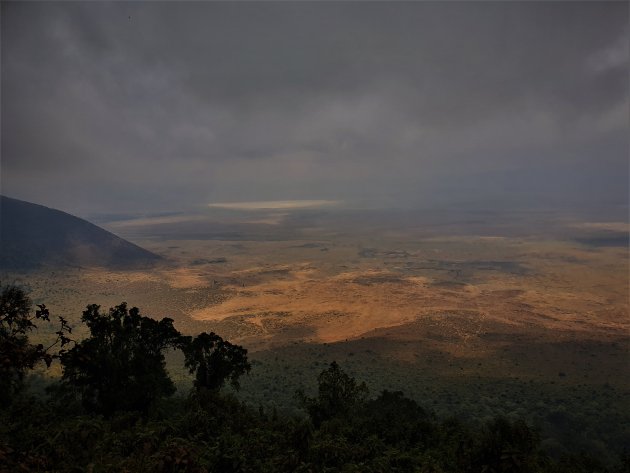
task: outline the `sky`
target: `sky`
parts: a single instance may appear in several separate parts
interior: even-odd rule
[[[283,201],[336,201],[353,207],[428,207],[446,205],[537,207],[628,204],[629,142],[628,70],[630,36],[628,2],[466,2],[1,2],[1,193],[78,214],[186,211],[224,203]]]

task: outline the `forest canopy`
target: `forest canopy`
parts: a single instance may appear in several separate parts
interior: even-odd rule
[[[285,416],[260,406],[256,410],[222,389],[227,384],[238,390],[240,378],[252,369],[246,349],[225,340],[215,333],[202,333],[194,337],[181,335],[170,318],[156,320],[123,303],[104,312],[98,305],[88,305],[80,320],[90,332],[83,340],[72,339],[72,329],[63,317],[52,318],[43,304],[34,311],[29,297],[20,287],[3,286],[0,293],[0,395],[0,472],[19,471],[241,472],[567,472],[630,472],[630,456],[621,451],[616,465],[604,465],[596,458],[584,454],[552,459],[543,449],[538,431],[522,421],[498,416],[478,428],[456,418],[439,418],[399,391],[386,390],[371,398],[365,384],[349,375],[334,360],[317,378],[317,393],[311,397],[301,390],[295,394],[303,409],[304,416]],[[166,368],[166,350],[181,350],[186,368],[195,380],[189,396],[172,397],[176,390]],[[62,378],[49,386],[46,397],[37,397],[27,389],[26,376],[37,364],[49,365],[57,359],[62,366]],[[51,345],[32,344],[29,337],[40,323],[59,324]]]

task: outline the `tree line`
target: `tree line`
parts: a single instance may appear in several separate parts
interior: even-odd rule
[[[319,374],[317,392],[311,396],[301,390],[295,393],[305,414],[300,417],[282,416],[259,405],[258,409],[243,403],[222,388],[228,384],[238,390],[240,378],[251,370],[246,348],[228,342],[215,333],[202,333],[194,337],[181,335],[170,318],[156,320],[123,303],[104,312],[98,305],[88,305],[81,318],[90,334],[82,340],[73,339],[72,328],[63,317],[53,318],[43,304],[34,309],[26,293],[16,286],[4,286],[0,294],[0,472],[28,471],[95,472],[477,472],[630,473],[630,457],[621,455],[617,466],[604,466],[595,458],[580,454],[552,460],[541,448],[538,432],[523,421],[497,417],[478,429],[456,418],[439,418],[399,391],[383,391],[372,398],[365,384],[348,375],[335,361]],[[46,397],[36,397],[26,389],[25,376],[39,364],[49,365],[57,360],[62,368],[61,378],[48,387]],[[195,380],[187,397],[172,397],[176,390],[166,368],[165,355],[170,349],[182,352],[184,365]],[[48,346],[32,343],[29,336],[41,323],[57,324],[56,337]]]

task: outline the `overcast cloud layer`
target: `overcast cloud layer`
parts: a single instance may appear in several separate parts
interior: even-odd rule
[[[186,210],[216,202],[316,199],[384,206],[426,206],[465,202],[486,206],[494,203],[537,206],[591,203],[622,204],[628,200],[628,2],[307,3],[134,3],[2,3],[2,193],[77,213]]]

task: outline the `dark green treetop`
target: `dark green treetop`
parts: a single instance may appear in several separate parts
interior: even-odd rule
[[[304,395],[303,391],[298,391],[297,395],[303,405],[309,414],[315,426],[319,426],[323,421],[337,417],[346,417],[367,399],[368,389],[364,382],[359,383],[353,378],[344,372],[334,360],[328,368],[320,373],[318,377],[318,394],[317,398],[310,398]]]
[[[176,388],[166,372],[164,353],[166,349],[178,347],[182,338],[180,333],[174,328],[172,319],[166,318],[158,321],[149,317],[141,316],[137,308],[127,309],[127,304],[123,303],[102,314],[98,305],[89,305],[83,313],[82,320],[90,329],[90,337],[78,343],[70,350],[61,356],[63,368],[63,380],[66,384],[78,388],[84,407],[90,411],[101,413],[107,416],[117,411],[137,411],[146,412],[156,399],[173,394]]]
[[[182,346],[185,357],[185,365],[189,370],[191,374],[195,373],[195,386],[197,390],[206,389],[212,391],[218,391],[228,380],[235,389],[239,388],[238,378],[251,370],[251,366],[247,359],[247,350],[240,346],[232,344],[213,332],[208,334],[204,332],[193,338],[187,337]]]
[[[14,393],[21,388],[25,373],[29,370],[34,368],[38,363],[43,362],[48,366],[64,351],[64,347],[72,341],[67,337],[72,331],[64,318],[59,315],[59,330],[55,332],[57,336],[55,340],[47,346],[40,344],[34,344],[29,341],[28,334],[37,328],[35,321],[41,321],[50,322],[50,314],[45,305],[37,305],[38,309],[32,315],[32,303],[25,290],[14,285],[8,285],[0,288],[0,401],[8,402]],[[61,347],[61,351],[57,352],[57,347]]]

